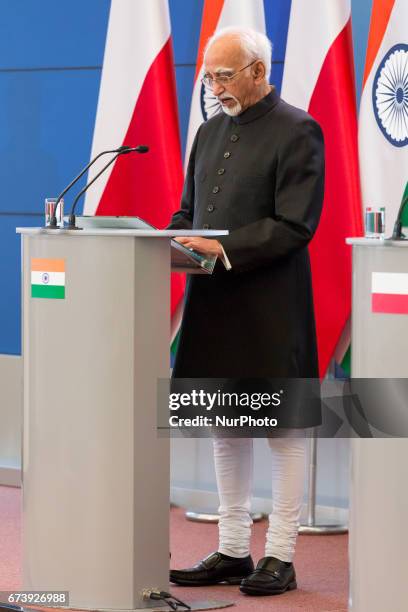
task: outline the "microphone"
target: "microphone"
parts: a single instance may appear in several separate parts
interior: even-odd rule
[[[81,197],[87,190],[112,163],[121,155],[130,153],[135,152],[143,154],[149,152],[149,147],[145,145],[140,145],[136,147],[121,147],[116,151],[116,155],[110,160],[78,194],[75,199],[72,206],[68,225],[66,229],[71,230],[76,230],[83,229],[76,226],[75,214],[75,210],[77,203]]]
[[[69,184],[59,195],[56,201],[54,209],[54,213],[50,219],[50,225],[45,227],[48,229],[59,229],[57,226],[56,212],[58,204],[63,197],[72,187],[87,171],[100,157],[106,154],[113,153],[125,153],[130,152],[131,148],[124,145],[116,149],[103,151],[93,158],[85,167]]]
[[[149,147],[145,145],[138,145],[137,147],[133,148],[128,148],[128,150],[126,151],[124,151],[124,153],[128,153],[133,151],[137,152],[141,154],[147,153],[149,151]]]
[[[406,195],[404,193],[398,213],[396,221],[394,227],[392,236],[391,240],[402,240],[406,238],[402,233],[402,217],[405,207],[408,203],[408,194]],[[408,182],[407,185],[408,188]]]

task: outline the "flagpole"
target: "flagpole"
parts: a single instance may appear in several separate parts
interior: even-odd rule
[[[344,524],[339,524],[328,519],[321,523],[316,523],[316,505],[317,461],[318,441],[316,428],[314,428],[309,441],[309,456],[308,479],[307,508],[307,516],[306,523],[301,523],[299,530],[299,534],[306,535],[326,535],[343,534],[348,532],[348,525]],[[332,358],[327,376],[329,378],[335,378],[335,363]]]
[[[309,449],[308,489],[307,502],[307,522],[300,525],[299,529],[299,533],[303,535],[318,535],[343,534],[348,532],[348,526],[345,524],[332,523],[329,518],[322,523],[316,523],[316,491],[317,469],[317,441],[316,430],[315,428],[311,437],[310,436]]]

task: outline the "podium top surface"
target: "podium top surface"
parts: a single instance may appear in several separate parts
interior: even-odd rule
[[[381,239],[377,238],[357,237],[350,237],[346,238],[347,245],[358,246],[383,247],[393,247],[404,248],[408,247],[408,240],[401,240]]]
[[[147,230],[125,229],[111,229],[107,228],[99,229],[89,229],[73,230],[59,229],[53,230],[40,227],[16,227],[16,233],[28,235],[57,235],[66,234],[72,236],[113,236],[118,237],[125,236],[143,237],[168,238],[180,236],[189,236],[212,237],[230,234],[228,230],[218,230],[214,229],[208,230]]]

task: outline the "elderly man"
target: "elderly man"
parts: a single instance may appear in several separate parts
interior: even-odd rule
[[[223,110],[200,126],[192,147],[180,210],[174,214],[169,228],[228,229],[230,234],[216,240],[195,237],[179,239],[184,245],[203,253],[216,254],[219,258],[213,276],[193,276],[189,278],[180,339],[173,375],[177,378],[231,378],[318,377],[318,367],[310,267],[307,246],[317,227],[321,212],[324,188],[324,154],[322,132],[318,125],[308,114],[285,103],[270,84],[271,44],[263,34],[244,28],[226,28],[208,41],[204,57],[205,74],[203,80]],[[170,581],[182,585],[240,584],[241,592],[255,595],[276,594],[297,588],[293,560],[304,487],[305,455],[305,437],[295,435],[316,424],[306,410],[296,413],[285,436],[268,438],[272,456],[271,478],[273,493],[273,509],[269,518],[265,554],[255,569],[249,551],[251,525],[250,508],[252,469],[252,440],[245,438],[214,439],[214,459],[220,503],[219,548],[192,568],[170,571]]]

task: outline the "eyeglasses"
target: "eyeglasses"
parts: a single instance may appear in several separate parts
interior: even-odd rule
[[[256,59],[233,74],[229,76],[225,75],[215,76],[217,77],[212,77],[206,74],[201,78],[201,82],[207,87],[212,88],[214,83],[217,83],[223,86],[227,85],[231,81],[240,73],[247,68],[253,65],[258,60]]]

